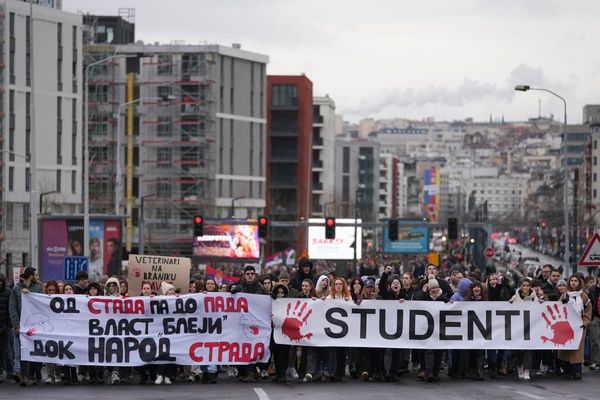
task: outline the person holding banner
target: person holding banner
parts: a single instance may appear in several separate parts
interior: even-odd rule
[[[379,348],[359,348],[357,351],[358,360],[357,364],[361,379],[365,381],[376,380],[381,380],[383,377],[384,368],[383,361],[383,349]],[[381,298],[376,291],[375,278],[369,277],[365,279],[363,291],[361,295],[356,302],[359,306],[363,300],[380,300]]]
[[[138,372],[140,375],[140,380],[139,384],[144,385],[148,382],[152,382],[156,379],[155,366],[151,364],[137,367]],[[150,282],[144,282],[142,285],[142,290],[140,296],[153,296],[152,288]]]
[[[118,297],[120,294],[120,284],[119,280],[115,277],[110,277],[106,282],[104,289],[104,296],[113,297]],[[113,385],[119,384],[121,380],[120,373],[122,368],[116,367],[107,367],[110,373],[110,383]]]
[[[175,376],[176,370],[176,366],[171,364],[160,364],[156,366],[156,372],[157,376],[155,381],[155,385],[162,385],[160,384],[170,385],[172,384],[171,377]],[[160,291],[162,296],[177,296],[175,289],[173,285],[163,281],[161,282]]]
[[[530,381],[530,371],[532,363],[532,350],[512,350],[512,356],[514,357],[517,370],[518,378],[527,382]],[[509,301],[510,303],[526,301],[539,301],[538,297],[531,287],[531,281],[527,278],[522,278],[519,288],[513,297]]]
[[[23,272],[22,277],[22,281],[16,282],[12,290],[9,305],[9,310],[12,328],[14,329],[14,348],[15,352],[14,367],[15,374],[19,377],[19,371],[22,377],[18,378],[21,386],[29,386],[36,384],[35,377],[36,366],[34,362],[21,361],[20,326],[20,320],[22,304],[22,294],[31,292],[34,293],[42,293],[42,287],[38,283],[36,279],[36,270],[31,267],[27,267]]]
[[[439,381],[439,373],[441,369],[441,363],[444,350],[437,350],[427,349],[417,351],[420,363],[421,370],[419,374],[419,378],[427,382],[434,382]],[[431,279],[423,286],[423,290],[418,292],[413,296],[413,300],[418,301],[440,301],[445,303],[448,302],[448,298],[440,287],[437,279]]]
[[[289,362],[291,346],[276,343],[273,337],[273,333],[272,332],[270,346],[273,359],[274,359],[275,371],[275,377],[272,382],[287,383],[286,372]],[[287,298],[289,293],[288,287],[285,284],[277,283],[273,289],[271,296],[273,300],[280,298]]]
[[[331,349],[330,359],[335,365],[331,366],[331,369],[334,373],[330,380],[342,381],[345,374],[346,358],[347,349],[344,347],[338,347]],[[349,301],[352,300],[346,280],[342,278],[334,278],[333,283],[330,288],[329,294],[325,300]]]
[[[4,382],[6,371],[6,356],[8,352],[9,336],[12,334],[11,329],[9,313],[9,304],[11,292],[7,286],[6,277],[2,274],[0,274],[0,383]]]
[[[61,383],[60,372],[60,368],[54,363],[46,363],[47,377],[45,381],[45,385],[51,385],[55,383]],[[44,293],[50,296],[58,294],[58,286],[57,282],[53,280],[48,280],[44,286]]]
[[[592,312],[592,306],[588,295],[584,292],[585,285],[583,279],[577,275],[570,275],[568,282],[568,292],[562,294],[559,300],[564,304],[570,303],[574,306],[577,313],[581,315],[583,325],[579,328],[584,330],[578,350],[559,350],[557,355],[558,359],[562,361],[565,368],[565,376],[567,379],[582,380],[582,365],[584,361],[584,348],[587,329],[591,322]]]

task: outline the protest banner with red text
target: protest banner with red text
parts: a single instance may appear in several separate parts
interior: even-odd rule
[[[436,349],[523,349],[570,350],[577,349],[582,339],[583,329],[582,320],[571,303],[549,302],[540,303],[536,302],[495,302],[469,301],[450,303],[434,301],[405,301],[365,300],[358,306],[353,301],[310,299],[278,299],[273,302],[274,339],[276,343],[306,346]]]
[[[23,295],[20,335],[22,360],[55,363],[63,365],[93,365],[132,366],[169,363],[181,365],[226,365],[268,362],[271,331],[271,297],[262,295],[218,293],[176,296],[134,297],[91,297],[80,295],[46,295],[29,293]]]

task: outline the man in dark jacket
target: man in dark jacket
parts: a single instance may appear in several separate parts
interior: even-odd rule
[[[235,289],[231,291],[233,294],[238,293],[243,293],[265,295],[269,295],[268,291],[260,285],[256,276],[256,272],[254,266],[250,265],[246,265],[244,269],[242,278],[238,283]],[[242,365],[238,366],[239,376],[240,380],[246,383],[254,383],[258,378],[256,371],[257,364],[250,364],[248,365]],[[265,370],[269,366],[265,366]],[[262,363],[257,365],[262,366]]]
[[[560,296],[559,295],[556,287],[558,282],[561,278],[561,272],[557,269],[552,269],[550,273],[550,278],[546,281],[542,287],[544,292],[548,297],[548,301],[557,301]]]
[[[22,293],[26,293],[30,292],[37,293],[42,293],[42,289],[41,285],[37,283],[35,276],[37,271],[31,267],[26,267],[22,275],[23,281],[15,284],[14,288],[12,289],[9,304],[9,311],[12,328],[14,330],[15,338],[14,344],[15,346],[15,374],[19,373],[16,366],[20,365],[20,371],[22,375],[21,386],[27,386],[31,384],[33,368],[31,367],[29,362],[21,361],[21,350],[19,332],[22,303]]]
[[[8,351],[9,335],[12,334],[9,312],[9,304],[11,291],[7,286],[6,277],[0,273],[0,383],[3,383],[6,370],[5,360]]]
[[[302,281],[305,279],[309,279],[315,282],[315,275],[313,271],[313,263],[307,258],[304,257],[299,260],[298,266],[298,270],[293,276],[289,285],[296,290],[299,291],[301,290]]]

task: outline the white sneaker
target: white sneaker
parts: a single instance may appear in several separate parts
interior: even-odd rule
[[[303,379],[303,382],[306,383],[311,382],[313,381],[313,377],[312,374],[308,373],[307,373]]]
[[[289,379],[295,380],[299,379],[298,373],[294,367],[288,367],[286,371],[286,374]]]
[[[523,375],[523,379],[526,381],[530,381],[530,375],[529,370],[524,370]]]
[[[260,374],[261,379],[267,379],[269,376],[269,374],[267,370],[262,370]]]
[[[159,375],[157,375],[157,377],[155,381],[155,385],[160,385],[162,384],[164,380],[163,376]]]
[[[111,384],[114,385],[119,384],[120,382],[119,374],[116,372],[112,372],[111,377]]]
[[[50,385],[54,384],[54,377],[50,375],[50,377],[49,375],[45,381],[45,384]]]
[[[518,377],[519,379],[523,379],[524,376],[523,367],[519,366],[518,368],[517,366]]]
[[[194,374],[190,375],[187,377],[187,381],[190,382],[194,382],[196,380],[194,375],[192,375]]]
[[[169,385],[173,384],[172,383],[169,377],[167,375],[164,379],[164,384]]]
[[[597,363],[593,362],[592,362],[589,368],[591,370],[589,371],[594,371],[600,369],[600,368]]]
[[[62,380],[60,376],[56,376],[58,377],[55,377],[55,383],[58,384],[62,383]]]

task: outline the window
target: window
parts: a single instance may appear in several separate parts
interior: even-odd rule
[[[349,173],[350,171],[350,148],[348,147],[344,147],[343,150],[343,173]]]
[[[170,146],[165,148],[159,148],[157,152],[157,157],[158,165],[162,167],[167,167],[170,165],[171,159],[171,150]]]
[[[593,173],[593,182],[596,182],[597,180],[597,173]]]
[[[596,198],[597,198],[597,190],[595,189],[593,189],[593,197]]]
[[[597,140],[594,140],[593,143],[593,149],[596,150],[597,148]]]
[[[593,158],[593,165],[596,166],[597,164],[597,158],[595,155]]]
[[[163,98],[167,98],[172,95],[172,87],[170,86],[158,86],[157,91],[158,97]]]
[[[16,52],[15,45],[16,41],[15,34],[15,14],[11,12],[9,15],[9,33],[10,37],[9,58],[9,66],[10,84],[15,84],[16,79],[15,74],[15,50]],[[29,31],[28,29],[27,32],[26,37],[28,37]]]
[[[23,220],[22,218],[23,224],[23,230],[29,230],[30,226],[30,205],[28,204],[23,204]]]
[[[171,184],[167,182],[162,182],[157,184],[157,196],[160,197],[170,197],[171,195]]]
[[[8,183],[9,191],[13,191],[14,189],[14,167],[10,166],[9,169]]]
[[[157,135],[160,137],[170,137],[171,135],[171,117],[167,116],[159,116],[158,119],[157,131]]]
[[[13,228],[13,212],[14,210],[13,203],[7,203],[6,206],[6,216],[5,214],[6,220],[6,229],[10,232]]]
[[[168,75],[172,74],[172,63],[171,56],[169,55],[159,55],[158,58],[158,74],[161,75]]]
[[[76,171],[72,171],[71,174],[71,193],[74,194],[76,193],[76,188],[77,176]]]
[[[56,173],[56,191],[59,192],[61,191],[61,178],[62,172],[61,170],[57,170]]]
[[[272,107],[292,107],[298,105],[297,90],[297,85],[272,85]]]
[[[75,166],[77,165],[77,118],[76,120],[77,114],[77,102],[75,98],[72,101],[72,142],[71,140],[72,165]]]
[[[59,165],[62,164],[62,98],[57,96],[57,162]]]
[[[31,180],[30,172],[30,168],[28,167],[25,172],[25,191],[28,192],[30,191],[30,178]]]

